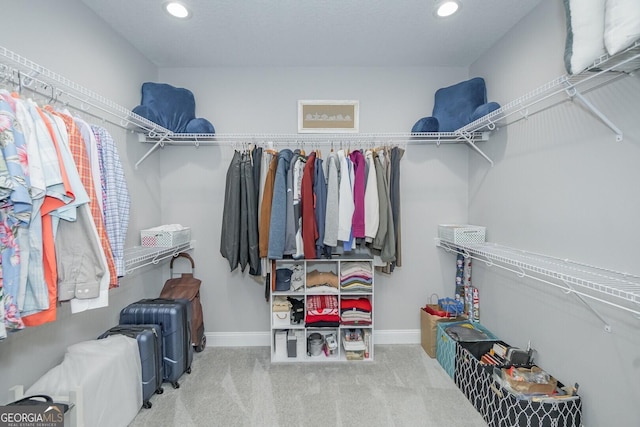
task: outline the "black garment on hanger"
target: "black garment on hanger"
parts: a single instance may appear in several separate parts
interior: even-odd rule
[[[261,167],[263,150],[262,147],[255,147],[252,151],[252,155],[253,181],[255,189],[255,202],[257,207],[259,205],[260,187],[260,183]]]
[[[241,189],[240,174],[241,154],[237,151],[235,151],[227,172],[223,213],[220,249],[221,255],[228,260],[231,272],[236,269],[239,261],[240,241],[240,203]]]
[[[393,221],[395,251],[396,259],[391,263],[389,272],[392,272],[396,266],[401,266],[400,247],[400,161],[403,156],[404,150],[398,147],[393,147],[390,156],[391,166],[389,186],[390,199]]]
[[[243,273],[248,263],[249,254],[248,245],[248,207],[247,202],[249,198],[247,183],[247,177],[248,175],[252,176],[252,171],[248,171],[247,156],[245,151],[240,162],[240,210],[239,214],[240,218],[240,233],[239,256],[239,261],[241,269]],[[253,195],[253,191],[251,188],[251,198]]]
[[[245,167],[244,171],[245,175],[244,179],[245,189],[244,193],[246,197],[246,213],[247,251],[249,270],[249,274],[256,276],[261,274],[261,265],[259,251],[258,220],[258,203],[255,194],[259,193],[259,187],[254,179],[256,169],[252,167],[250,154],[246,153],[244,161]]]

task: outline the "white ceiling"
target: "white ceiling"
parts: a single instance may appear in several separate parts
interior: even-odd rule
[[[277,66],[469,66],[535,7],[542,0],[462,0],[462,9],[453,17],[437,19],[433,13],[435,0],[181,0],[191,9],[192,17],[186,20],[178,20],[166,14],[162,6],[165,0],[81,0],[158,67]]]

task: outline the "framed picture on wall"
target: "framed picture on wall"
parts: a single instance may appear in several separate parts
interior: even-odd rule
[[[352,100],[298,100],[298,133],[357,133],[359,130],[359,102]]]

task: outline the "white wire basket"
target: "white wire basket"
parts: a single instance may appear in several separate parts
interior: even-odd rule
[[[191,240],[191,229],[187,227],[181,230],[171,231],[164,231],[153,229],[141,230],[141,245],[144,247],[172,247],[187,243]]]
[[[455,244],[476,243],[484,243],[485,241],[486,227],[471,225],[441,224],[438,227],[438,237],[442,240]]]

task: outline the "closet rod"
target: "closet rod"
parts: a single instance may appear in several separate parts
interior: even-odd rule
[[[20,87],[28,87],[34,84],[53,89],[61,96],[72,98],[75,104],[68,103],[64,105],[76,110],[87,112],[90,108],[94,108],[111,117],[115,117],[116,121],[110,120],[108,121],[128,130],[132,126],[136,127],[145,132],[164,134],[171,133],[170,131],[149,120],[142,117],[106,98],[64,77],[21,56],[10,50],[0,46],[0,64],[4,64],[2,72],[6,74],[7,80],[11,79]],[[95,117],[107,120],[104,116],[90,113]],[[16,77],[19,81],[15,82]]]

